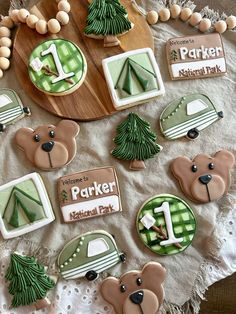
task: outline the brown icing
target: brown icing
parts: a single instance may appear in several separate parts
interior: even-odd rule
[[[27,158],[37,167],[44,170],[52,170],[63,166],[67,164],[72,161],[75,156],[77,148],[75,138],[78,134],[80,129],[78,124],[76,122],[68,120],[61,120],[57,126],[51,125],[47,125],[39,126],[34,130],[30,128],[23,128],[19,129],[16,133],[15,138],[17,144],[25,153]]]
[[[202,154],[197,155],[193,160],[183,156],[179,157],[172,161],[170,168],[173,174],[179,182],[182,190],[188,198],[197,203],[206,203],[217,200],[228,192],[231,182],[231,178],[230,171],[234,165],[235,161],[234,155],[230,152],[226,150],[219,151],[213,156]]]
[[[155,314],[158,310],[164,299],[164,291],[162,285],[165,278],[166,272],[165,268],[158,263],[154,262],[150,262],[145,265],[141,271],[131,271],[124,274],[118,279],[114,277],[109,277],[102,282],[101,287],[101,293],[104,299],[113,306],[117,314]]]

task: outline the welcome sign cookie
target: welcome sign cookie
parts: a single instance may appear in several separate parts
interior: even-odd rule
[[[226,67],[226,63],[223,45],[222,40],[220,34],[216,33],[202,35],[188,36],[169,39],[167,43],[166,48],[167,61],[171,78],[173,80],[188,79],[192,79],[208,77],[219,76],[224,74],[227,72]]]
[[[77,173],[61,177],[58,181],[58,190],[61,210],[63,215],[64,222],[71,222],[113,213],[122,211],[118,181],[115,169],[112,167],[104,167]]]

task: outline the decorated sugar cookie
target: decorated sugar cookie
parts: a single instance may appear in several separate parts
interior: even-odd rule
[[[124,274],[119,278],[109,277],[104,280],[101,285],[101,294],[104,299],[113,306],[116,314],[134,314],[138,313],[147,314],[156,314],[163,302],[164,298],[164,293],[163,284],[166,274],[166,270],[162,265],[156,262],[149,262],[144,266],[142,270],[133,270]]]
[[[144,203],[138,213],[136,225],[138,234],[143,243],[151,250],[156,253],[162,255],[170,255],[182,252],[190,245],[194,237],[196,228],[196,221],[191,207],[184,201],[180,198],[169,194],[161,194],[151,198]]]
[[[47,291],[55,286],[55,282],[49,277],[45,273],[45,267],[41,264],[38,263],[35,257],[27,256],[23,256],[16,252],[11,255],[11,260],[5,277],[10,283],[8,289],[10,294],[13,295],[12,304],[11,303],[12,308],[33,304],[37,310],[42,309],[46,307],[51,304],[47,297],[46,299]]]
[[[173,174],[178,181],[183,192],[188,198],[197,203],[206,203],[217,200],[227,193],[231,184],[231,177],[230,172],[235,163],[235,158],[233,154],[226,150],[220,150],[212,156],[204,154],[199,154],[192,160],[187,157],[183,156],[177,158],[172,161],[170,168]]]
[[[39,174],[35,173],[32,173],[12,181],[4,185],[0,186],[0,230],[3,238],[8,239],[17,237],[42,227],[50,223],[55,219],[54,215],[46,189]]]
[[[46,125],[40,126],[35,129],[27,128],[22,128],[17,131],[15,137],[16,142],[19,148],[25,152],[26,156],[32,164],[33,163],[37,167],[44,170],[53,170],[59,168],[68,164],[73,160],[76,154],[77,147],[75,138],[78,134],[80,129],[78,124],[76,122],[69,120],[61,120],[56,126],[52,125]]]
[[[71,222],[100,216],[114,213],[122,211],[118,181],[115,169],[112,167],[104,167],[81,172],[61,177],[58,181],[58,194],[63,218],[65,222]]]
[[[215,107],[210,98],[205,95],[201,94],[190,94],[173,101],[168,105],[162,113],[160,117],[160,127],[163,134],[167,139],[172,140],[186,136],[188,139],[193,140],[199,136],[200,132],[209,126],[223,117],[223,111],[217,112]]]
[[[84,277],[90,281],[94,280],[98,277],[100,273],[114,266],[120,262],[125,262],[126,258],[125,254],[120,252],[112,235],[111,235],[105,231],[99,230],[95,230],[97,231],[88,232],[77,237],[71,240],[64,248],[61,252],[58,258],[58,265],[61,274],[64,279],[74,279]]]
[[[3,132],[6,128],[6,126],[12,124],[26,116],[31,114],[30,110],[28,107],[24,107],[19,97],[15,91],[5,88],[1,88],[0,91],[0,133]]]
[[[165,91],[164,86],[158,65],[157,64],[153,51],[149,48],[144,48],[131,51],[117,55],[104,59],[102,63],[105,76],[114,107],[118,110],[121,110],[128,107],[134,106],[141,103],[147,102],[160,96],[164,95]]]
[[[78,46],[72,42],[64,39],[51,39],[41,43],[32,52],[29,59],[29,75],[34,86],[44,93],[56,96],[61,96],[69,94],[73,92],[81,86],[85,78],[87,71],[87,65],[86,60],[82,52]]]
[[[113,142],[118,146],[112,150],[112,154],[115,158],[126,160],[130,160],[130,169],[135,170],[141,170],[145,168],[144,160],[154,157],[158,153],[162,150],[162,147],[156,143],[156,136],[150,129],[149,123],[140,118],[136,113],[130,113],[127,119],[120,124],[117,128],[117,135]]]
[[[92,0],[89,6],[88,10],[87,25],[84,31],[85,35],[97,39],[104,39],[104,47],[110,47],[117,46],[121,43],[116,36],[120,36],[126,33],[131,29],[132,29],[133,25],[129,20],[127,12],[125,8],[121,4],[119,0],[112,1],[106,0]]]
[[[216,33],[211,33],[213,34],[208,34],[191,36],[179,37],[168,40],[166,47],[166,52],[167,60],[169,68],[170,75],[172,80],[187,79],[193,79],[218,76],[224,75],[227,71],[226,67],[226,63],[222,41],[220,34]]]

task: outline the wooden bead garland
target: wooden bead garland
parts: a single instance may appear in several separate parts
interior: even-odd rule
[[[202,18],[202,15],[198,12],[193,12],[189,7],[182,8],[176,4],[170,5],[170,9],[166,8],[161,8],[158,13],[154,10],[147,12],[146,17],[147,22],[151,25],[156,24],[159,20],[166,23],[170,18],[175,19],[180,18],[184,22],[188,22],[191,26],[196,27],[202,32],[206,32],[212,29],[219,33],[224,33],[227,29],[231,30],[236,28],[236,16],[230,15],[232,16],[227,17],[225,21],[221,20],[217,21],[213,26],[210,19],[206,18]]]
[[[11,53],[10,47],[12,46],[11,35],[11,29],[19,23],[25,23],[29,28],[34,29],[40,34],[43,35],[49,32],[53,34],[59,33],[61,29],[61,25],[65,25],[69,23],[69,16],[68,14],[72,8],[67,0],[55,0],[58,4],[58,11],[55,18],[50,19],[48,22],[42,19],[39,19],[36,15],[32,14],[27,10],[23,8],[21,9],[15,9],[10,12],[9,16],[2,17],[0,24],[0,78],[2,78],[4,73],[2,72],[9,68],[10,64],[9,60]]]

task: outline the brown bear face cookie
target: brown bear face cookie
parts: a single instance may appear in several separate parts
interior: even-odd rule
[[[104,299],[113,306],[117,314],[155,314],[158,310],[164,299],[164,291],[161,283],[164,281],[166,272],[165,268],[158,263],[154,262],[148,262],[141,271],[131,271],[126,273],[119,279],[113,277],[109,277],[102,282],[101,287],[101,293]]]
[[[184,156],[176,158],[171,164],[171,170],[174,176],[177,178],[184,193],[188,198],[197,203],[205,203],[217,200],[228,192],[231,182],[230,170],[231,170],[235,162],[235,158],[233,154],[226,150],[221,150],[211,157],[211,156],[203,154],[198,155],[192,160]]]
[[[75,138],[78,134],[80,129],[78,124],[76,122],[68,120],[62,120],[57,126],[51,125],[47,125],[39,126],[34,130],[30,128],[22,128],[17,131],[15,137],[17,145],[24,151],[28,159],[37,167],[44,170],[51,170],[62,167],[72,161],[75,156],[76,152],[76,143]]]

